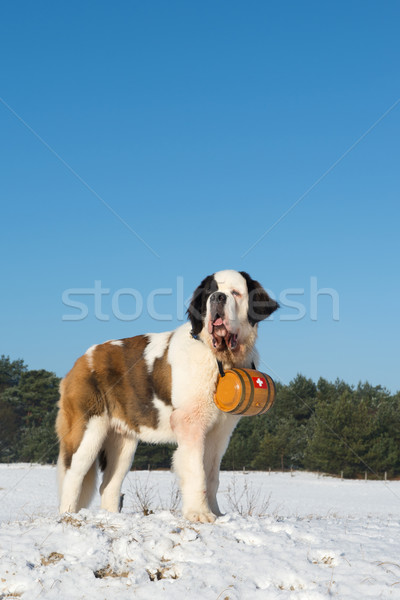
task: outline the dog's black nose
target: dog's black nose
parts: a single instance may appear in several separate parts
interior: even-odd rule
[[[211,294],[210,298],[210,302],[212,303],[225,304],[226,302],[227,297],[226,294],[218,291]]]

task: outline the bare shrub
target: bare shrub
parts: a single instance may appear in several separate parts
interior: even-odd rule
[[[176,513],[180,505],[181,497],[179,488],[177,484],[176,480],[172,480],[169,487],[168,496],[162,498],[158,490],[158,485],[154,484],[150,481],[151,473],[149,472],[146,477],[141,477],[137,473],[132,481],[131,479],[129,483],[128,495],[134,511],[141,512],[146,516],[153,514],[157,510],[164,510]]]
[[[142,512],[144,516],[147,516],[154,513],[155,486],[149,482],[150,476],[149,472],[145,481],[136,475],[133,482],[130,482],[129,491],[134,511]]]
[[[250,484],[246,478],[243,485],[238,484],[237,477],[234,475],[230,484],[227,489],[226,496],[230,510],[238,513],[242,516],[266,516],[270,504],[271,494],[267,496],[261,494],[261,487],[255,488]]]
[[[180,490],[175,480],[173,480],[170,485],[169,491],[169,495],[165,503],[163,501],[159,495],[160,507],[163,510],[167,510],[173,513],[176,513],[180,504],[181,498]]]

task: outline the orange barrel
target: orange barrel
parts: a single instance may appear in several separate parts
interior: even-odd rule
[[[218,408],[224,412],[237,415],[248,416],[253,416],[263,414],[271,408],[275,398],[275,386],[273,380],[266,374],[253,369],[242,369],[236,368],[225,371],[225,376],[219,376],[214,401]]]

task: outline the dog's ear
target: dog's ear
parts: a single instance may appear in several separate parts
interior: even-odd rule
[[[210,294],[218,288],[213,275],[208,275],[199,285],[194,292],[189,306],[187,310],[187,314],[192,326],[192,334],[197,335],[200,333],[203,327],[203,320],[206,313],[206,306],[207,300]]]
[[[247,284],[249,298],[248,319],[252,326],[271,315],[276,310],[279,308],[279,304],[274,300],[270,298],[270,297],[259,282],[251,278],[247,272],[240,272],[245,279]]]

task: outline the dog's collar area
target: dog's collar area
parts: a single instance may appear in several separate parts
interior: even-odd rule
[[[217,361],[219,372],[221,377],[224,377],[225,375],[225,373],[222,362],[218,360]],[[252,361],[251,366],[252,369],[255,370],[256,370],[256,367],[254,361]]]
[[[218,360],[217,359],[217,363],[220,376],[223,377],[225,376],[225,373],[222,362]],[[200,335],[194,334],[193,330],[191,330],[190,334],[192,338],[198,341],[202,341],[199,336]],[[256,367],[253,360],[250,367],[254,370],[256,370]]]

